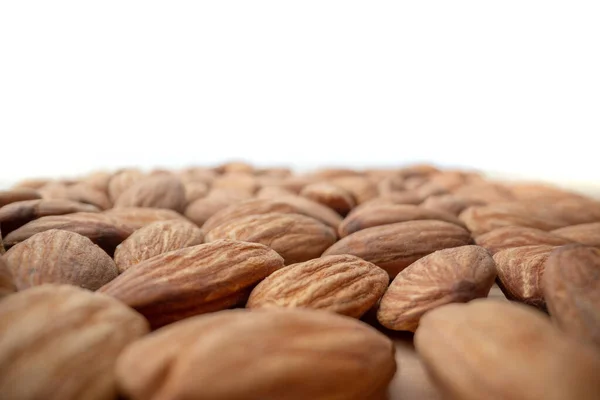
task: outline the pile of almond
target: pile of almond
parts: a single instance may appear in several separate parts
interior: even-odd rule
[[[473,171],[444,170],[428,165],[373,170],[327,169],[295,174],[284,168],[258,168],[239,161],[210,168],[191,168],[176,171],[127,169],[95,173],[75,179],[26,180],[0,194],[0,399],[126,399],[137,400],[222,399],[322,399],[357,400],[389,398],[390,382],[403,370],[402,357],[395,357],[394,331],[414,332],[414,346],[440,397],[452,399],[569,400],[600,399],[600,200],[546,185],[493,181]],[[496,283],[507,300],[485,299]]]

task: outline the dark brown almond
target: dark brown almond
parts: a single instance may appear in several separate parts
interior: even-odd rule
[[[42,217],[28,223],[7,235],[4,240],[4,244],[9,247],[25,240],[36,234],[52,229],[59,229],[77,233],[87,237],[93,242],[97,244],[110,255],[112,255],[116,246],[128,237],[134,230],[131,226],[120,223],[101,213],[80,213]]]
[[[578,340],[592,343],[600,347],[600,249],[582,245],[576,244],[560,247],[552,252],[546,262],[543,283],[543,289],[547,305],[553,321],[560,329]]]
[[[214,242],[185,248],[158,255],[128,268],[117,278],[100,289],[100,291],[115,297],[144,315],[155,328],[195,315],[226,309],[245,302],[252,288],[261,280],[283,266],[283,259],[276,252],[261,244],[226,240],[219,240]]]
[[[355,201],[352,195],[344,189],[338,186],[324,182],[320,183],[315,183],[307,186],[301,191],[300,195],[328,207],[332,209],[341,215],[346,215],[355,205]]]
[[[471,244],[472,240],[468,231],[458,225],[442,221],[424,220],[420,221],[411,221],[379,226],[365,229],[354,233],[340,240],[325,251],[323,255],[351,254],[373,263],[386,270],[392,278],[409,265],[420,258],[437,250]]]
[[[8,204],[22,201],[39,199],[42,197],[37,190],[31,189],[21,188],[23,189],[0,190],[0,208]]]
[[[237,218],[253,215],[265,214],[274,212],[283,213],[300,213],[297,208],[287,203],[274,200],[262,199],[252,199],[238,202],[220,210],[210,217],[202,226],[204,231],[207,232],[225,223]]]
[[[184,216],[172,210],[167,209],[132,207],[124,207],[122,208],[115,208],[104,211],[103,214],[121,223],[131,226],[135,229],[138,229],[157,221],[178,220],[187,220]]]
[[[543,291],[542,280],[544,273],[545,262],[550,254],[556,247],[547,245],[538,245],[536,246],[526,246],[506,249],[496,253],[493,257],[497,265],[497,269],[498,277],[497,282],[502,291],[509,300],[517,301],[545,310],[546,306]]]
[[[51,229],[32,236],[26,240],[15,245],[6,253],[4,257],[10,267],[14,282],[19,290],[48,283],[63,284],[69,284],[93,291],[108,283],[119,274],[115,263],[108,254],[86,237],[76,233],[62,230]]]
[[[454,194],[444,194],[442,195],[430,196],[420,205],[423,207],[429,209],[439,210],[447,212],[453,215],[457,216],[467,208],[471,206],[483,205],[485,204],[479,201],[465,199]]]
[[[181,219],[172,219],[174,220],[160,221],[149,224],[137,230],[124,241],[118,245],[115,251],[114,258],[117,267],[121,273],[128,268],[154,256],[178,249],[202,244],[204,240],[204,236],[202,230],[192,223]]]
[[[13,281],[12,275],[8,266],[0,254],[0,299],[4,298],[3,297],[15,292],[16,288]]]
[[[519,247],[535,245],[540,245],[561,246],[572,242],[571,240],[563,238],[552,233],[538,229],[518,226],[508,226],[496,229],[484,234],[476,237],[475,242],[479,245],[486,248],[493,254],[503,250],[515,247]]]
[[[89,185],[82,183],[72,185],[67,188],[67,197],[71,200],[77,201],[83,203],[90,204],[95,206],[102,210],[110,208],[112,204],[108,197],[106,193],[95,188]]]
[[[45,216],[69,214],[79,212],[84,212],[91,213],[101,211],[96,207],[89,204],[85,204],[71,200],[61,199],[50,200],[46,199],[40,199],[36,200],[31,200],[15,202],[0,208],[0,226],[4,235],[6,235],[18,228],[31,221]]]
[[[426,209],[415,205],[399,204],[382,204],[371,206],[354,212],[343,220],[338,229],[339,234],[342,238],[356,232],[368,228],[402,222],[418,220],[436,220],[449,222],[464,227],[464,224],[456,217],[446,212]]]
[[[552,233],[559,236],[570,240],[576,242],[590,246],[599,247],[600,249],[600,222],[593,223],[590,223],[573,225],[553,230]]]
[[[397,330],[416,331],[422,316],[428,311],[448,303],[464,303],[480,297],[487,297],[496,277],[496,265],[490,254],[484,248],[477,246],[469,245],[454,248],[439,250],[416,261],[399,273],[393,281],[381,300],[377,314],[378,321],[384,326],[390,329]]]
[[[323,252],[336,241],[337,237],[334,230],[316,219],[300,214],[268,213],[269,214],[253,215],[233,219],[220,225],[206,233],[206,242],[221,239],[227,239],[258,243],[269,246],[284,258],[286,265],[306,261],[320,256]]]
[[[125,207],[145,207],[152,208],[171,209],[178,212],[183,212],[186,204],[186,197],[185,188],[181,182],[177,177],[170,175],[158,175],[142,179],[137,182],[120,194],[114,203],[114,208]]]
[[[140,180],[144,178],[144,174],[140,171],[136,169],[126,169],[116,172],[112,177],[109,182],[108,187],[108,194],[110,199],[113,204],[120,195],[131,187]]]
[[[293,264],[276,271],[256,286],[251,293],[246,307],[253,308],[285,307],[292,308],[296,307],[326,310],[353,317],[359,318],[367,311],[374,306],[386,290],[389,282],[389,277],[386,271],[357,257],[349,255],[337,255],[314,259],[306,262]]]

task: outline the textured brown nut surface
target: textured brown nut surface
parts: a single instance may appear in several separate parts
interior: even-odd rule
[[[24,225],[6,236],[4,240],[5,245],[10,246],[23,241],[38,233],[53,229],[59,229],[74,232],[87,237],[93,242],[97,244],[108,253],[112,254],[116,246],[129,236],[133,231],[132,227],[115,221],[106,215],[98,213],[89,213],[79,212],[71,214],[55,216],[47,216],[39,218]]]
[[[161,221],[152,223],[137,230],[124,241],[116,248],[114,257],[117,268],[121,272],[133,265],[160,254],[179,249],[196,245],[203,243],[204,237],[202,230],[192,223],[181,219]]]
[[[82,178],[81,183],[82,183],[104,193],[108,195],[108,188],[110,181],[112,178],[112,174],[108,172],[104,171],[97,171],[90,174]]]
[[[253,215],[234,219],[220,225],[206,233],[206,242],[222,239],[227,239],[258,243],[268,246],[274,250],[284,258],[286,265],[309,260],[318,257],[337,240],[335,232],[332,228],[313,218],[299,214],[267,213],[269,214]]]
[[[543,281],[544,293],[549,311],[555,324],[563,331],[582,341],[588,341],[600,347],[600,250],[596,248],[582,245],[570,245],[555,249],[546,262]]]
[[[510,190],[506,186],[491,182],[482,181],[480,182],[474,182],[463,185],[453,190],[453,194],[461,198],[474,202],[487,203],[504,202],[513,200],[514,198]]]
[[[459,197],[454,194],[442,194],[444,195],[430,196],[420,205],[425,208],[445,211],[453,215],[458,216],[462,211],[471,206],[482,205],[484,204],[480,201],[470,200]]]
[[[114,203],[117,199],[123,192],[127,190],[138,181],[142,179],[144,175],[141,171],[134,169],[128,169],[115,173],[108,183],[108,193],[110,200]]]
[[[16,288],[13,282],[12,275],[10,271],[8,266],[4,260],[2,256],[0,256],[0,299],[3,297],[8,295],[16,291]]]
[[[398,204],[410,204],[417,205],[422,203],[422,199],[418,194],[413,191],[402,191],[400,192],[392,192],[380,195],[381,196],[362,203],[362,205],[366,205],[370,203],[374,203],[378,200],[384,199],[387,203]]]
[[[276,270],[283,266],[283,259],[276,252],[261,244],[224,240],[220,240],[210,243],[184,248],[159,255],[130,267],[118,277],[99,290],[115,297],[143,314],[154,328],[194,315],[225,309],[243,303],[254,285]]]
[[[399,273],[393,281],[381,300],[377,315],[378,321],[384,326],[390,329],[399,330],[415,331],[423,314],[430,310],[449,303],[463,303],[478,298],[487,296],[494,282],[496,275],[496,265],[490,254],[484,248],[477,246],[470,245],[440,250],[418,260]]]
[[[300,213],[298,209],[290,204],[274,200],[262,199],[249,199],[231,205],[218,211],[207,220],[202,226],[204,231],[208,232],[224,223],[228,222],[237,218],[253,215],[265,214],[274,212],[283,213]]]
[[[411,221],[368,228],[354,233],[340,240],[325,251],[323,255],[351,254],[373,263],[386,270],[392,278],[413,262],[437,250],[471,244],[471,235],[464,229],[457,225],[442,221],[424,220],[422,221]]]
[[[21,201],[40,199],[41,196],[36,190],[23,188],[24,189],[0,190],[0,208],[8,204]]]
[[[198,199],[206,196],[209,191],[208,187],[205,183],[201,182],[184,182],[185,193],[186,201],[186,206]]]
[[[82,203],[70,200],[62,199],[49,200],[45,199],[33,200],[15,202],[0,208],[0,225],[4,234],[5,235],[14,230],[31,221],[44,216],[69,214],[77,212],[99,212],[98,208],[92,205]]]
[[[381,204],[363,208],[353,213],[343,220],[338,229],[340,236],[343,237],[366,228],[402,222],[418,220],[436,220],[449,222],[461,226],[465,226],[458,218],[446,212],[426,209],[415,205],[399,204]]]
[[[283,202],[296,208],[298,213],[312,217],[336,229],[337,229],[342,220],[340,215],[328,207],[316,202],[301,196],[296,196],[282,196],[275,199],[279,202]]]
[[[498,277],[497,282],[502,291],[508,299],[517,301],[543,309],[546,307],[543,292],[542,281],[545,262],[549,255],[556,247],[547,245],[539,245],[535,246],[526,246],[506,249],[494,254],[493,258],[497,265],[497,269]]]
[[[320,258],[301,263],[290,265],[275,272],[257,285],[252,291],[246,306],[250,308],[280,307],[321,309],[353,317],[359,318],[379,300],[387,288],[389,277],[386,271],[357,257],[349,255],[339,255]]]
[[[382,398],[395,372],[394,347],[392,341],[371,327],[354,319],[321,311],[297,310],[230,310],[188,319],[156,331],[127,348],[118,360],[116,372],[119,385],[123,393],[133,400],[145,400],[199,398],[210,400],[282,399],[293,400],[362,400]]]
[[[113,279],[119,274],[115,263],[109,255],[86,237],[76,233],[62,230],[51,229],[34,235],[12,247],[4,256],[11,270],[15,284],[19,290],[48,283],[69,284],[93,291],[99,288]]]
[[[35,190],[40,188],[49,182],[51,180],[44,178],[31,178],[33,179],[28,179],[22,180],[18,182],[14,185],[13,184],[12,189],[33,189]]]
[[[183,212],[186,204],[186,195],[184,186],[177,177],[170,175],[159,175],[148,177],[141,180],[134,184],[119,195],[114,204],[114,208],[123,207],[143,207],[167,209],[171,209],[178,212]]]
[[[315,183],[307,186],[301,191],[300,195],[318,203],[322,204],[336,211],[338,214],[345,215],[356,205],[355,201],[352,195],[347,191],[338,186],[324,182],[320,183]]]
[[[185,214],[186,217],[200,227],[202,227],[207,220],[219,211],[244,199],[234,195],[230,196],[212,196],[208,196],[194,201],[186,207]]]
[[[346,190],[351,194],[358,204],[361,204],[373,198],[377,197],[379,193],[378,190],[377,185],[367,178],[360,176],[347,176],[336,178],[331,180],[332,183]]]
[[[0,302],[0,386],[0,392],[5,399],[107,400],[116,398],[116,386],[114,368],[118,355],[126,345],[148,332],[148,325],[142,316],[112,298],[67,285],[44,285],[8,296]]]
[[[591,349],[569,339],[554,328],[546,316],[532,308],[509,302],[488,299],[472,301],[466,304],[453,304],[444,306],[425,314],[415,335],[415,346],[432,378],[447,399],[478,400],[485,399],[496,400],[564,400],[568,399],[589,400],[600,398],[600,381],[597,376],[600,369],[600,359]]]
[[[493,254],[503,250],[515,247],[519,247],[535,245],[542,245],[561,246],[572,242],[571,240],[563,238],[555,234],[538,229],[518,226],[508,226],[492,230],[485,234],[476,237],[475,242],[479,245],[486,248]]]
[[[245,192],[251,195],[255,193],[258,189],[258,185],[257,181],[255,177],[246,173],[237,172],[227,173],[222,175],[215,178],[212,183],[212,189],[232,189],[236,191]]]
[[[184,216],[172,210],[166,209],[135,207],[126,207],[122,208],[115,208],[104,211],[103,214],[116,221],[130,226],[137,229],[157,221],[178,220],[187,220]]]
[[[583,244],[600,248],[600,221],[595,223],[592,223],[573,225],[557,229],[551,232],[561,237]]]
[[[67,196],[69,199],[83,203],[90,204],[95,206],[102,210],[110,208],[112,204],[107,194],[106,193],[91,186],[83,183],[72,185],[67,188]]]

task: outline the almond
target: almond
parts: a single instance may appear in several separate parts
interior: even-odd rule
[[[559,246],[571,243],[571,240],[563,238],[557,235],[539,229],[517,226],[508,226],[496,229],[484,234],[476,237],[475,242],[479,245],[486,248],[493,254],[503,250],[515,247],[519,247],[535,245],[542,245]]]
[[[118,277],[99,290],[114,297],[138,311],[148,318],[152,327],[156,328],[190,316],[226,309],[240,304],[244,304],[253,286],[270,274],[283,266],[283,259],[276,252],[261,244],[224,240],[185,248],[161,254],[141,262],[127,269]]]
[[[583,244],[600,248],[600,222],[596,222],[594,223],[590,223],[573,225],[553,230],[552,233],[561,237]]]
[[[114,279],[118,274],[115,263],[108,254],[96,245],[88,238],[73,232],[51,229],[46,231],[36,234],[12,247],[4,256],[11,270],[14,282],[19,290],[48,283],[69,284],[93,291]]]
[[[121,194],[143,178],[144,174],[140,171],[136,169],[125,169],[114,174],[110,180],[108,186],[108,194],[110,199],[113,204]]]
[[[453,223],[460,226],[464,226],[462,222],[454,216],[445,212],[426,209],[418,206],[405,204],[380,204],[364,208],[353,213],[343,220],[338,229],[339,234],[342,238],[356,232],[368,228],[402,222],[418,220],[438,220]]]
[[[126,397],[135,400],[182,399],[233,400],[251,399],[322,400],[368,400],[383,397],[396,370],[395,351],[392,341],[371,327],[354,319],[320,311],[295,309],[282,311],[272,310],[230,310],[188,319],[158,330],[127,348],[118,360],[116,371],[120,388]]]
[[[56,181],[51,181],[39,189],[38,190],[43,199],[68,199],[68,185],[62,182]]]
[[[497,265],[497,269],[498,277],[497,282],[505,296],[510,300],[517,301],[543,309],[546,307],[543,294],[542,281],[544,270],[544,264],[549,255],[556,247],[547,245],[538,245],[536,246],[526,246],[506,249],[496,253],[493,257]]]
[[[81,183],[86,185],[99,191],[102,192],[108,196],[109,186],[110,181],[112,177],[111,173],[104,171],[98,171],[90,174],[86,176],[81,179]]]
[[[167,209],[171,209],[178,212],[183,212],[186,204],[186,195],[184,186],[179,179],[174,176],[168,175],[158,175],[145,178],[140,180],[127,189],[115,200],[114,207],[143,207]]]
[[[38,233],[53,229],[59,229],[77,233],[87,237],[93,242],[97,244],[110,255],[114,252],[115,247],[130,235],[134,230],[131,226],[120,223],[103,214],[97,213],[91,213],[79,212],[72,214],[42,217],[28,223],[10,233],[5,237],[4,244],[9,247],[25,240]]]
[[[67,187],[67,198],[79,202],[93,205],[102,210],[110,208],[112,204],[106,193],[86,184],[80,183]]]
[[[185,193],[186,201],[186,206],[196,200],[204,197],[208,194],[209,190],[208,186],[202,182],[184,182]]]
[[[545,264],[545,272],[543,280],[544,292],[549,311],[555,324],[563,331],[577,339],[600,346],[600,249],[576,244],[562,247],[552,252]]]
[[[361,204],[373,198],[377,197],[379,193],[378,190],[377,185],[367,178],[360,176],[345,176],[330,180],[331,183],[346,190],[351,194],[358,204]]]
[[[380,196],[365,202],[361,206],[369,204],[374,204],[378,201],[393,204],[409,204],[418,205],[422,203],[421,197],[416,192],[412,191],[398,191],[381,194]]]
[[[0,299],[16,291],[16,288],[13,281],[12,275],[8,266],[1,255],[0,257]]]
[[[114,368],[118,356],[125,346],[148,332],[148,325],[142,316],[112,298],[67,285],[43,285],[8,296],[0,302],[0,390],[4,399],[93,400],[113,399],[117,396]]]
[[[231,189],[242,192],[245,192],[251,195],[255,193],[258,189],[258,185],[257,181],[255,177],[246,173],[238,172],[233,172],[229,173],[226,173],[222,175],[215,178],[212,183],[212,189]]]
[[[18,182],[14,185],[11,187],[14,189],[31,189],[35,190],[39,189],[45,185],[50,182],[50,179],[42,178],[31,178],[33,179],[28,179],[22,180]]]
[[[471,244],[471,235],[464,229],[457,225],[442,221],[424,220],[422,221],[411,221],[379,226],[361,230],[343,238],[325,251],[323,255],[351,254],[373,263],[387,271],[391,278],[395,277],[399,272],[415,261],[437,250]]]
[[[200,244],[204,242],[204,236],[202,230],[195,225],[182,219],[173,219],[175,220],[160,221],[149,224],[137,230],[116,248],[114,257],[118,270],[122,272],[131,266],[157,255],[175,250]]]
[[[5,235],[31,221],[45,216],[71,214],[71,213],[82,212],[90,213],[99,212],[99,209],[95,206],[65,199],[50,200],[44,199],[32,200],[15,202],[5,206],[0,209],[0,226]]]
[[[22,189],[2,190],[0,192],[0,208],[6,205],[11,203],[29,200],[33,200],[40,199],[41,196],[36,190],[23,188]]]
[[[235,195],[225,196],[214,196],[209,195],[208,197],[201,198],[193,202],[186,207],[185,214],[186,217],[197,225],[202,227],[207,220],[219,211],[231,205],[244,200],[244,199]]]
[[[251,293],[246,307],[251,308],[280,307],[296,307],[326,310],[353,317],[359,318],[379,300],[387,288],[389,281],[388,274],[382,269],[357,257],[349,255],[337,255],[325,257],[290,265],[276,271],[256,286]]]
[[[444,194],[440,195],[430,196],[420,205],[424,208],[443,211],[447,212],[453,215],[457,216],[468,207],[472,206],[483,205],[483,203],[479,201],[465,199],[454,194]]]
[[[477,246],[470,245],[439,250],[416,261],[398,274],[382,298],[377,314],[378,321],[384,326],[390,329],[397,330],[416,331],[421,318],[427,311],[449,303],[464,303],[480,297],[487,297],[496,277],[496,265],[490,254],[484,248]]]
[[[324,182],[320,183],[315,183],[304,187],[300,194],[300,195],[330,208],[337,212],[338,214],[345,215],[355,206],[355,201],[352,195],[347,191],[338,186]]]
[[[182,215],[172,210],[166,209],[135,207],[125,207],[121,208],[115,208],[104,211],[103,214],[116,221],[131,226],[135,229],[138,229],[157,221],[180,220],[188,221],[183,215]]]
[[[295,193],[287,189],[281,187],[275,186],[268,186],[260,189],[257,193],[256,197],[262,199],[275,199],[282,196],[286,196],[295,195]]]
[[[221,239],[239,240],[248,242],[261,243],[270,247],[284,258],[286,265],[309,260],[318,257],[337,240],[335,232],[332,228],[313,218],[298,214],[269,213],[236,218],[220,225],[206,233],[206,242]]]
[[[341,216],[330,208],[301,196],[291,195],[293,196],[283,196],[276,199],[278,202],[282,202],[290,205],[296,208],[298,213],[301,214],[312,217],[320,221],[333,228],[337,229],[342,220]]]
[[[453,194],[468,201],[487,204],[489,203],[504,202],[513,200],[514,198],[510,190],[506,187],[498,183],[483,181],[478,182],[474,182],[463,185],[453,190]]]

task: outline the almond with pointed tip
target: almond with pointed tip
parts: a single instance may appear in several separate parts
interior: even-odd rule
[[[206,242],[222,239],[238,240],[248,242],[261,243],[273,249],[284,258],[286,265],[306,261],[320,256],[330,246],[336,241],[337,237],[334,230],[330,227],[315,219],[301,214],[268,213],[259,215],[252,215],[233,219],[220,225],[206,233]]]
[[[261,280],[283,266],[283,259],[276,252],[261,244],[227,240],[219,240],[213,242],[181,249],[158,255],[130,267],[115,279],[99,290],[114,297],[143,314],[149,321],[153,329],[191,316],[225,309],[245,303],[252,288]]]
[[[493,254],[506,249],[525,246],[540,245],[561,246],[572,242],[571,240],[563,238],[559,236],[549,232],[534,228],[518,226],[508,226],[496,229],[475,238],[475,242],[479,245],[486,248]]]
[[[355,319],[321,311],[295,309],[291,310],[231,310],[190,318],[159,330],[128,347],[119,358],[116,369],[117,378],[123,394],[132,400],[187,399],[226,400],[268,399],[305,400],[372,400],[385,398],[388,386],[396,371],[395,349],[391,340],[370,326]]]
[[[304,262],[290,265],[276,271],[256,286],[251,293],[246,308],[264,308],[277,307],[321,309],[353,317],[359,318],[377,303],[387,288],[389,277],[386,271],[357,257],[349,255],[338,255],[334,256],[322,257]]]
[[[487,297],[496,277],[496,265],[490,254],[482,247],[471,245],[439,250],[416,261],[397,275],[381,300],[377,314],[378,321],[384,326],[390,329],[397,330],[416,331],[422,316],[428,311],[448,303],[464,303],[480,297]]]
[[[352,195],[347,191],[338,186],[325,182],[308,185],[301,191],[300,195],[318,203],[322,204],[332,209],[341,215],[346,215],[356,204]]]
[[[137,230],[118,246],[115,251],[114,258],[117,268],[121,272],[134,265],[160,254],[183,248],[202,244],[204,240],[204,235],[201,229],[192,223],[181,219],[173,219],[175,220],[160,221],[149,224]]]

